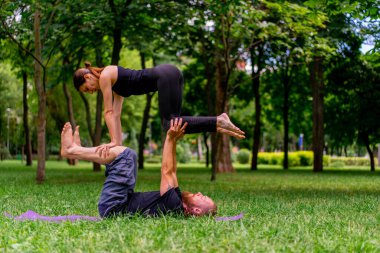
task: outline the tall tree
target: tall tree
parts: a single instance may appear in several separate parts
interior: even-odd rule
[[[54,3],[54,4],[36,1],[36,2],[30,5],[20,2],[21,3],[17,6],[12,3],[5,2],[5,8],[8,12],[2,14],[2,27],[8,38],[18,46],[22,50],[34,59],[35,63],[34,69],[35,67],[34,79],[38,97],[38,127],[37,131],[38,141],[38,159],[36,179],[37,183],[42,183],[45,179],[46,142],[46,89],[47,67],[51,58],[52,54],[56,47],[57,41],[62,41],[64,38],[64,31],[57,31],[57,35],[49,38],[49,32],[51,32],[51,27],[59,2]],[[34,37],[33,41],[34,47],[34,53],[25,48],[15,35],[24,29],[33,31]],[[32,16],[33,22],[33,27],[30,27],[29,21]],[[15,18],[19,15],[22,17],[20,22]],[[46,50],[46,57],[43,62],[43,54]],[[42,10],[44,10],[44,17],[47,19],[42,19]],[[41,39],[41,29],[44,28],[43,35]],[[6,20],[8,17],[8,23]]]
[[[282,108],[283,116],[283,127],[284,131],[283,144],[284,155],[283,164],[283,169],[288,169],[289,131],[289,112],[290,104],[289,100],[291,93],[292,81],[296,66],[305,63],[305,51],[309,50],[306,43],[306,39],[312,34],[317,34],[317,29],[323,27],[323,21],[327,19],[323,14],[319,14],[317,19],[309,16],[310,12],[307,8],[294,4],[285,2],[280,4],[274,3],[266,4],[271,10],[268,19],[272,22],[276,24],[278,28],[278,32],[270,35],[269,43],[271,50],[271,57],[266,61],[270,62],[273,69],[277,69],[282,84],[283,98],[283,104]]]

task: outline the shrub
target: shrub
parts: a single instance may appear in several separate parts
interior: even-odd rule
[[[147,163],[153,164],[160,163],[161,163],[161,157],[157,156],[152,156],[154,157],[146,157],[144,161]]]
[[[269,164],[274,165],[282,165],[283,161],[283,152],[280,152],[276,153],[271,153],[270,161]]]
[[[264,152],[259,152],[258,155],[258,164],[269,164],[270,153]]]
[[[299,152],[295,152],[298,156],[300,160],[300,166],[311,166],[313,163],[313,152],[311,151],[297,151]]]
[[[323,155],[323,165],[326,166],[338,167],[349,166],[370,166],[370,162],[369,158],[359,157],[331,157],[327,155]],[[312,151],[299,151],[295,152],[289,152],[288,158],[289,166],[295,167],[296,166],[312,166],[313,162],[314,156]],[[258,164],[281,165],[283,164],[283,160],[284,154],[283,152],[258,152]],[[375,165],[379,162],[375,159]],[[250,152],[247,149],[243,152]],[[240,150],[237,155],[239,157]],[[238,157],[239,164],[241,163]]]
[[[323,156],[323,166],[329,166],[331,162],[331,157],[329,156],[325,156],[327,155]]]
[[[237,161],[237,154],[239,153],[235,153],[231,152],[231,162],[233,163]]]
[[[339,168],[343,168],[345,165],[343,161],[333,161],[335,162],[331,162],[330,167]]]
[[[10,159],[11,157],[9,150],[5,147],[0,147],[0,160]]]
[[[342,163],[346,166],[370,166],[370,162],[369,158],[359,157],[331,157],[331,163],[338,163],[336,162]],[[378,159],[375,159],[375,163],[376,161]]]
[[[189,163],[191,160],[191,153],[190,148],[188,143],[183,143],[177,144],[177,153],[176,151],[177,157],[177,161],[181,163]]]
[[[241,164],[245,164],[249,163],[250,157],[250,151],[246,149],[243,149],[239,150],[239,151],[236,156],[237,161]]]
[[[298,153],[296,152],[292,152],[288,154],[288,165],[293,167],[298,166],[302,165],[301,164],[300,161],[300,157]]]

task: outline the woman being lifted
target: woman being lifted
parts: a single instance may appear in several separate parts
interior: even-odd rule
[[[180,116],[182,102],[183,84],[184,86],[183,77],[181,71],[173,65],[165,64],[159,65],[153,68],[149,68],[141,70],[134,70],[113,65],[107,66],[103,68],[91,67],[90,63],[85,63],[86,67],[78,69],[74,74],[73,82],[78,91],[92,94],[92,93],[100,90],[102,92],[104,101],[104,116],[109,132],[111,140],[110,143],[99,146],[96,151],[101,155],[108,156],[110,148],[122,145],[122,131],[120,118],[121,114],[123,99],[132,95],[139,95],[148,93],[158,91],[159,108],[163,130],[166,131],[170,128],[170,119]],[[217,132],[240,138],[245,138],[245,133],[233,124],[226,113],[217,116],[197,117],[189,116],[181,116],[184,122],[188,123],[185,133]]]

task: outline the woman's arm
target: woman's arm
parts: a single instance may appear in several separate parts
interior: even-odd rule
[[[113,96],[111,79],[108,73],[104,72],[103,72],[99,79],[99,85],[103,95],[104,107],[104,118],[106,122],[106,124],[108,128],[111,140],[111,143],[115,144],[118,142],[116,138],[117,134],[116,135],[116,130],[115,113],[113,105]]]
[[[113,107],[115,122],[115,137],[116,145],[122,145],[122,137],[121,118],[121,114],[123,102],[123,97],[118,95],[114,93],[113,96],[114,98],[113,103]]]

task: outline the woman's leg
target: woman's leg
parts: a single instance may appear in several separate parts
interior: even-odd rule
[[[244,138],[244,133],[231,122],[227,114],[224,113],[218,116],[180,116],[182,103],[183,84],[184,85],[182,73],[179,69],[172,65],[164,64],[165,65],[160,65],[154,68],[155,73],[158,79],[157,81],[160,113],[162,122],[162,125],[165,132],[170,128],[170,120],[174,117],[180,117],[189,124],[186,129],[186,133],[214,132],[218,132],[230,135],[239,138]]]
[[[174,66],[165,64],[157,66],[154,70],[158,78],[157,82],[158,88],[159,104],[160,112],[163,128],[165,132],[169,129],[170,125],[170,120],[175,117],[179,117],[181,112],[182,101],[183,87],[183,77],[181,72]],[[203,117],[181,116],[184,121],[188,123],[186,130],[186,133],[213,132],[216,132],[216,116],[207,117]]]

